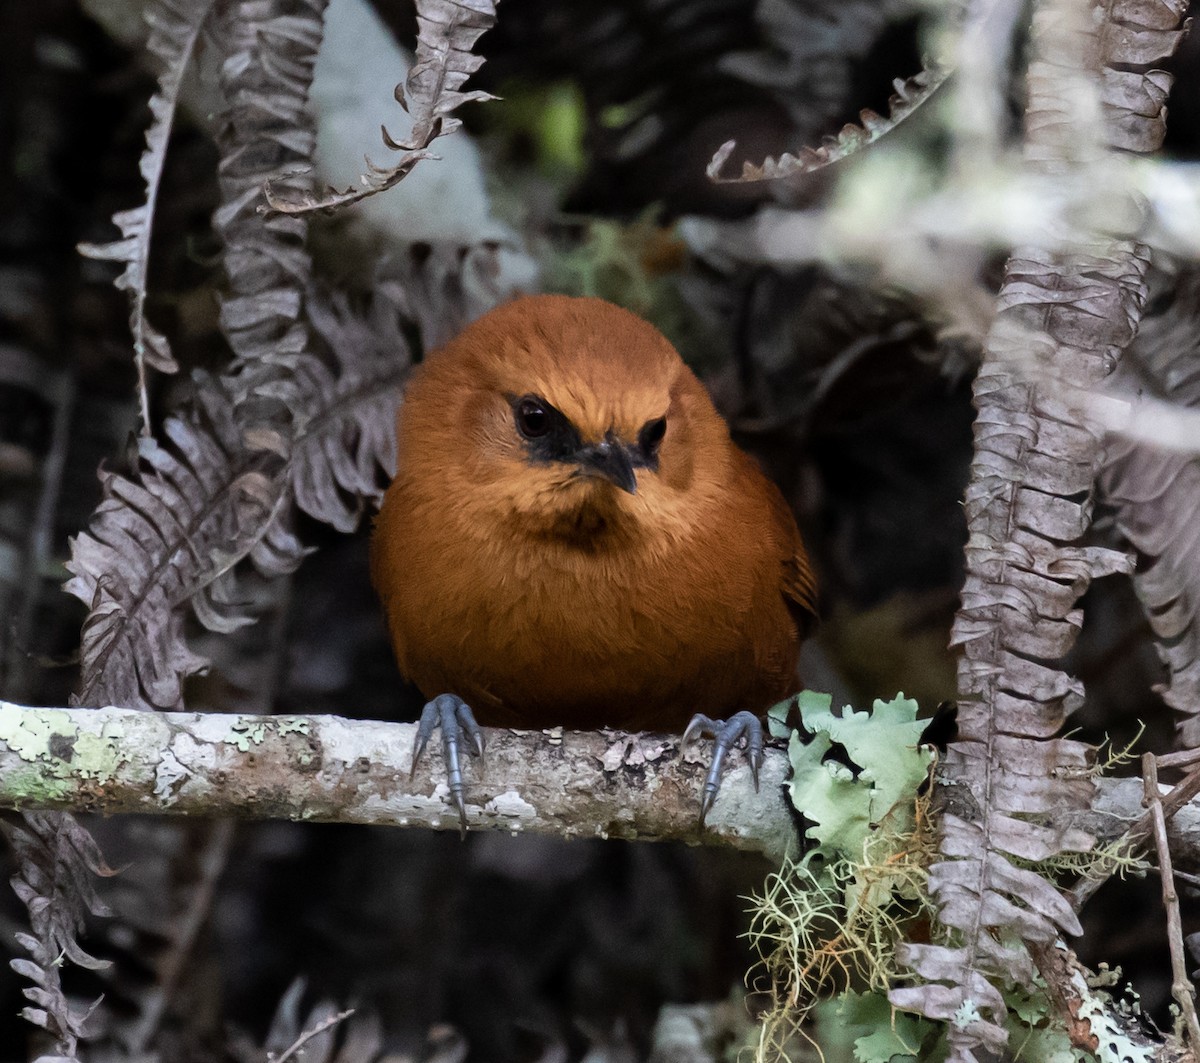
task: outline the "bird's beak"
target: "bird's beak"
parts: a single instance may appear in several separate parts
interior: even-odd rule
[[[603,442],[581,448],[577,453],[576,460],[582,473],[587,476],[595,476],[605,478],[619,488],[631,494],[636,494],[637,484],[634,468],[629,454],[625,447],[615,440],[610,439]]]

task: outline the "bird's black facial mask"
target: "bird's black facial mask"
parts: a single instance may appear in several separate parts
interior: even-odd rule
[[[510,397],[516,429],[524,442],[531,463],[560,462],[575,465],[581,475],[603,478],[630,494],[636,494],[637,486],[635,469],[640,468],[658,469],[657,446],[647,447],[644,439],[632,446],[622,443],[610,429],[602,442],[585,445],[578,431],[561,411],[537,396],[526,395],[518,398]]]

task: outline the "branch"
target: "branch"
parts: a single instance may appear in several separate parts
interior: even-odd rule
[[[1184,1021],[1189,1043],[1194,1051],[1200,1047],[1200,1021],[1197,1016],[1195,1004],[1196,992],[1188,976],[1181,918],[1164,811],[1159,790],[1156,759],[1152,753],[1145,753],[1142,759],[1144,778],[1144,802],[1152,815],[1154,836],[1166,918],[1172,970],[1172,993]]]
[[[153,713],[119,708],[87,709],[28,708],[0,701],[0,807],[270,818],[458,829],[439,756],[425,756],[414,780],[409,778],[415,725],[320,716],[257,716],[237,714]],[[755,794],[748,767],[739,754],[728,763],[721,791],[702,834],[697,829],[699,798],[710,753],[708,743],[696,743],[681,762],[678,736],[554,730],[486,729],[486,768],[466,767],[468,827],[563,836],[685,841],[761,852],[778,861],[794,844],[796,830],[783,785],[790,766],[785,752],[770,749],[761,773],[761,793]]]
[[[426,757],[414,780],[408,779],[415,725],[320,716],[154,713],[117,708],[89,709],[31,708],[0,701],[0,808],[272,818],[458,830],[439,756]],[[487,730],[486,770],[481,774],[473,760],[467,767],[467,809],[470,828],[658,841],[679,840],[759,852],[777,860],[795,843],[795,820],[783,788],[790,762],[782,749],[767,748],[757,796],[740,753],[728,763],[722,788],[703,835],[695,830],[709,747],[697,743],[680,762],[677,736],[599,732]],[[1091,810],[1051,814],[1046,823],[1054,830],[1084,829],[1103,842],[1122,837],[1143,814],[1141,779],[1100,779],[1097,801]],[[1167,823],[1171,847],[1185,868],[1200,869],[1200,801],[1184,805]]]

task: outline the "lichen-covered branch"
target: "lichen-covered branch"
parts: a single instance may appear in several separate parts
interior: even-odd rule
[[[413,778],[409,776],[416,725],[315,716],[254,716],[234,714],[151,713],[118,708],[90,709],[27,708],[0,701],[0,807],[272,818],[459,829],[435,742]],[[761,772],[761,789],[756,795],[747,765],[736,755],[728,765],[721,791],[703,834],[697,828],[699,797],[710,751],[707,743],[696,744],[681,761],[678,736],[554,730],[525,732],[489,728],[485,766],[466,765],[468,828],[555,834],[559,836],[662,840],[725,845],[781,858],[797,838],[783,783],[790,767],[785,752],[772,750]]]
[[[423,760],[414,780],[409,777],[415,725],[324,716],[259,716],[232,714],[153,713],[117,708],[91,709],[31,708],[0,701],[0,808],[290,819],[458,830],[439,757]],[[703,835],[696,828],[698,801],[709,749],[698,743],[680,760],[678,736],[598,732],[487,730],[486,768],[471,760],[466,767],[469,828],[546,833],[561,836],[683,841],[726,846],[779,858],[796,843],[795,819],[784,788],[790,764],[783,749],[767,749],[758,795],[739,754],[729,762],[720,794]],[[1047,828],[1064,832],[1083,829],[1103,842],[1120,838],[1143,813],[1141,779],[1099,779],[1096,804],[1084,811],[1053,810],[1046,818]],[[1172,849],[1181,868],[1200,869],[1200,798],[1184,806],[1167,821]]]

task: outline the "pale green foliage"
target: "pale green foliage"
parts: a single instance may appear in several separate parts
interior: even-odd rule
[[[790,797],[809,825],[804,832],[812,846],[802,859],[790,861],[768,879],[754,903],[750,937],[761,958],[760,969],[774,1001],[759,1031],[759,1060],[818,1058],[825,1063],[934,1063],[948,1058],[947,1026],[892,1008],[887,990],[907,973],[898,972],[894,949],[901,940],[925,937],[935,912],[927,892],[927,867],[938,855],[927,794],[921,792],[936,757],[933,749],[919,745],[925,722],[916,718],[917,703],[900,695],[863,713],[848,708],[834,716],[830,696],[808,691],[769,710],[767,727],[775,738],[789,736],[789,754],[794,770]],[[1029,987],[1011,984],[1004,991],[1008,1040],[1015,1059],[1040,1063],[1072,1063],[1092,1057],[1071,1046],[1038,976]],[[1058,855],[1030,868],[1043,874],[1141,871],[1140,862],[1117,841],[1087,854]],[[1143,1059],[1112,1022],[1095,1030],[1101,1039],[1101,1060]],[[1107,994],[1086,986],[1079,991],[1101,1024],[1114,1006]],[[974,1002],[967,1000],[954,1020],[965,1026],[980,1014]],[[801,730],[790,732],[786,722],[793,705],[799,710]]]
[[[932,913],[925,888],[925,869],[935,845],[926,814],[927,798],[919,795],[935,753],[918,745],[925,723],[916,719],[917,704],[901,695],[889,702],[876,701],[872,713],[847,710],[835,717],[829,696],[806,691],[795,699],[803,730],[812,736],[807,742],[794,732],[788,748],[795,774],[790,797],[810,824],[805,835],[817,844],[801,860],[789,862],[765,883],[763,895],[756,898],[750,933],[773,991],[775,1005],[764,1021],[759,1048],[761,1059],[786,1055],[786,1045],[820,995],[863,987],[873,991],[852,1005],[853,992],[840,998],[862,1022],[863,1007],[883,1009],[855,1050],[857,1060],[886,1059],[906,1048],[883,1037],[882,1031],[893,1029],[892,1010],[883,995],[895,971],[894,948],[905,936],[906,924],[929,919]],[[907,1016],[894,1029],[905,1043],[918,1041],[916,1021]],[[778,734],[789,703],[772,710],[769,720],[772,732]],[[836,746],[839,759],[825,759]]]
[[[814,1011],[816,1039],[827,1063],[885,1063],[928,1058],[921,1049],[936,1030],[935,1025],[919,1017],[893,1009],[881,994],[848,992],[834,999],[823,1001]]]
[[[1118,1020],[1118,1013],[1136,1013],[1141,1009],[1138,1001],[1116,1000],[1100,987],[1119,982],[1120,973],[1117,969],[1109,975],[1090,984],[1078,971],[1072,977],[1070,988],[1080,995],[1081,1002],[1078,1009],[1078,1018],[1088,1021],[1091,1032],[1100,1042],[1093,1057],[1103,1063],[1151,1063],[1155,1058],[1153,1046],[1132,1041]]]
[[[872,712],[856,712],[847,707],[839,717],[832,713],[830,695],[805,690],[796,699],[803,729],[814,736],[806,742],[798,731],[793,733],[788,748],[795,775],[790,788],[792,802],[812,824],[805,836],[820,843],[815,851],[828,859],[843,853],[852,859],[863,855],[868,840],[887,815],[899,815],[911,824],[911,803],[935,756],[932,750],[917,744],[925,723],[916,719],[917,703],[900,695],[888,702],[875,700]],[[835,744],[842,746],[858,773],[834,759],[825,759]],[[897,808],[905,798],[905,809]],[[902,833],[907,825],[897,825]]]

